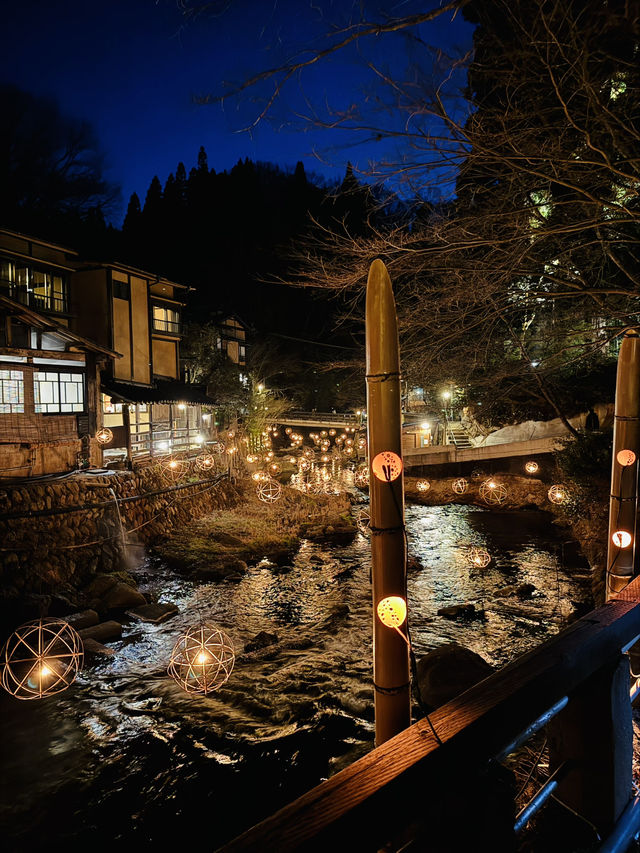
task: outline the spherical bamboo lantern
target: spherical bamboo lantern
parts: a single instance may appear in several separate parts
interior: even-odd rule
[[[507,497],[507,489],[505,485],[496,481],[492,477],[481,484],[479,491],[482,498],[486,503],[495,505],[503,503]]]
[[[427,492],[430,488],[430,482],[425,479],[421,479],[417,481],[416,487],[419,492]]]
[[[320,435],[320,437],[324,438],[327,437],[328,433],[327,430],[321,430]]]
[[[403,468],[402,459],[395,453],[391,451],[384,451],[377,454],[371,464],[371,469],[375,477],[384,482],[391,482],[397,479],[401,475]]]
[[[164,473],[170,477],[178,477],[182,475],[188,466],[188,464],[185,460],[176,458],[172,456],[169,456],[163,459],[161,463]]]
[[[96,440],[99,444],[104,445],[109,444],[113,439],[113,434],[112,430],[106,427],[102,427],[95,435]]]
[[[219,441],[215,444],[214,444],[212,449],[216,452],[221,455],[225,453],[226,449],[226,446],[224,442]]]
[[[468,483],[466,479],[462,478],[458,478],[452,482],[452,488],[453,492],[460,495],[466,492],[468,487]]]
[[[355,451],[353,447],[345,447],[343,451],[344,455],[348,457],[354,456],[355,452]]]
[[[83,664],[83,644],[78,632],[66,622],[50,617],[22,624],[7,640],[0,653],[0,667],[2,671],[2,687],[16,698],[24,700],[44,698],[67,689],[75,679]]]
[[[480,468],[476,468],[472,470],[471,475],[471,479],[474,480],[481,479],[486,477],[486,473],[481,469]]]
[[[616,456],[617,462],[624,467],[628,467],[634,464],[636,460],[636,454],[631,450],[627,449],[619,450]]]
[[[355,518],[358,529],[363,535],[370,535],[371,532],[370,527],[371,516],[370,518],[370,511],[368,507],[360,507],[357,512]]]
[[[285,434],[289,436],[290,436],[292,432],[292,428],[291,427],[287,427],[286,429],[285,427]]]
[[[268,469],[269,473],[273,476],[274,476],[280,473],[281,469],[280,465],[275,462],[273,462],[269,464]]]
[[[211,471],[215,466],[215,458],[212,454],[204,453],[198,455],[195,460],[195,464],[199,471]]]
[[[329,436],[333,437],[336,436],[336,429],[332,428],[328,431],[329,435]]]
[[[491,555],[484,549],[477,547],[473,547],[468,550],[468,559],[472,566],[480,568],[486,568],[491,561]]]
[[[262,502],[268,503],[272,503],[276,501],[280,498],[282,491],[281,483],[271,479],[268,480],[259,484],[257,488],[257,495]]]
[[[368,466],[364,465],[360,465],[354,473],[354,481],[357,486],[363,487],[368,485],[370,480],[370,474]]]
[[[525,463],[525,469],[526,473],[531,474],[539,473],[539,466],[537,462],[532,460],[530,460]]]
[[[366,450],[367,444],[367,439],[364,437],[360,437],[357,441],[357,446],[359,450]]]
[[[324,463],[327,463],[331,461],[331,456],[327,454],[323,454],[321,457],[321,461]]]
[[[190,628],[178,639],[172,651],[167,673],[187,692],[206,695],[219,689],[228,679],[234,667],[235,655],[231,640],[225,633],[207,622]]]
[[[298,467],[300,471],[308,471],[311,467],[311,463],[309,459],[303,457],[299,460]]]
[[[548,497],[549,501],[555,504],[563,504],[567,502],[569,497],[569,494],[566,488],[562,485],[556,484],[558,485],[552,485],[548,491]]]
[[[258,483],[265,482],[269,481],[271,479],[269,473],[266,471],[256,471],[251,475],[253,480]]]
[[[312,448],[308,448],[303,451],[303,453],[304,457],[309,460],[313,460],[315,457],[315,452]]]
[[[401,596],[389,596],[379,601],[376,609],[378,617],[383,624],[387,627],[394,628],[398,628],[405,622],[407,614],[407,608],[406,601]]]

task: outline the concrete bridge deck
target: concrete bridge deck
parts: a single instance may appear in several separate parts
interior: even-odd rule
[[[407,447],[408,442],[404,441],[403,454],[405,468],[421,466],[468,462],[480,462],[493,459],[543,454],[554,452],[563,436],[550,437],[502,444],[495,444],[466,448],[458,448],[454,445],[441,445],[422,447]]]

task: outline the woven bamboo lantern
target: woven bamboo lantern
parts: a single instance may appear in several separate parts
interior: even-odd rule
[[[507,497],[507,487],[491,478],[481,484],[479,491],[482,498],[486,503],[495,505],[503,503]]]
[[[167,673],[187,692],[206,695],[220,688],[228,679],[234,667],[235,657],[232,642],[226,634],[207,622],[190,628],[178,639],[172,651]]]
[[[276,501],[281,497],[282,489],[280,483],[269,478],[269,479],[259,484],[257,488],[257,494],[260,500],[266,503],[271,503]]]
[[[628,548],[631,544],[633,540],[632,534],[625,530],[616,530],[612,535],[612,541],[615,546],[621,549]]]
[[[226,449],[226,446],[224,442],[219,441],[215,444],[214,444],[212,449],[217,453],[221,455],[225,453]]]
[[[357,486],[363,487],[368,485],[370,480],[370,475],[368,466],[364,465],[360,465],[356,470],[354,474],[354,481]]]
[[[9,637],[0,653],[0,666],[2,670],[2,685],[13,697],[23,700],[44,698],[67,689],[75,679],[83,664],[83,644],[78,632],[66,622],[50,617],[23,624]]]
[[[311,467],[311,463],[309,459],[303,457],[299,458],[298,467],[300,471],[308,471]]]
[[[371,532],[370,527],[371,516],[370,518],[370,511],[368,507],[361,507],[357,512],[355,518],[358,529],[363,535],[370,535]]]
[[[466,479],[462,478],[458,478],[452,482],[452,488],[453,492],[460,495],[466,492],[468,487],[468,483]]]
[[[526,473],[530,474],[534,474],[539,471],[539,467],[538,463],[532,460],[530,460],[525,463],[525,469]]]
[[[201,471],[210,471],[215,468],[215,457],[211,454],[204,453],[198,455],[195,460],[195,464],[197,468]]]
[[[430,481],[423,479],[417,481],[416,487],[419,492],[427,492],[430,488]]]
[[[96,434],[95,437],[98,442],[103,445],[109,444],[113,439],[113,434],[112,430],[106,427],[102,427]]]
[[[336,436],[336,429],[332,428],[328,431],[329,436],[333,437]]]
[[[268,467],[268,470],[271,475],[274,476],[280,473],[281,469],[280,465],[276,462],[272,462]]]
[[[491,555],[484,549],[477,547],[473,547],[468,550],[467,556],[471,565],[480,568],[486,568],[491,561]]]
[[[359,450],[365,450],[367,446],[367,439],[364,437],[360,437],[357,441],[357,446]]]
[[[548,491],[548,497],[549,501],[555,504],[563,504],[567,502],[569,497],[569,494],[566,488],[562,485],[552,485]]]
[[[169,456],[161,461],[162,468],[165,474],[174,478],[181,476],[186,471],[188,464],[185,460],[176,458],[172,456]]]

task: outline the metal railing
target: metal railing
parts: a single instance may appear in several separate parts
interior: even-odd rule
[[[170,334],[177,335],[181,335],[181,323],[178,321],[173,321],[154,318],[153,321],[153,330]]]
[[[35,293],[34,291],[10,281],[3,279],[0,282],[0,292],[4,290],[10,298],[26,306],[31,307],[40,311],[47,311],[57,313],[68,313],[69,309],[67,295],[57,296],[54,294],[43,295]]]
[[[599,851],[624,851],[640,828],[640,798],[635,795],[632,784],[633,738],[628,650],[640,636],[640,579],[634,580],[619,596],[565,629],[562,633],[461,694],[285,807],[219,849],[219,853],[261,850],[291,851],[345,849],[345,845],[358,851],[435,849],[458,850],[475,849],[490,838],[492,849],[515,850],[515,838],[535,813],[553,796],[592,828],[597,844],[607,839]],[[514,787],[501,784],[509,773],[500,763],[544,727],[549,745],[549,775],[542,786],[516,816]]]

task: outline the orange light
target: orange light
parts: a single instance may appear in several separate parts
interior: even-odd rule
[[[627,531],[623,530],[619,530],[612,533],[612,538],[613,544],[617,547],[622,549],[626,548],[630,546],[632,541],[632,535]]]
[[[377,615],[381,622],[387,627],[394,628],[398,628],[405,622],[407,614],[407,608],[406,601],[401,596],[388,596],[381,600],[377,606]]]
[[[383,451],[374,457],[371,467],[376,478],[384,482],[391,482],[397,479],[401,475],[403,468],[402,459],[396,453],[389,451]]]
[[[636,454],[631,450],[627,449],[623,449],[617,453],[616,458],[618,462],[621,466],[626,467],[630,466],[634,464],[636,460]]]
[[[525,469],[527,473],[532,474],[537,473],[539,469],[538,463],[532,460],[525,463]]]

